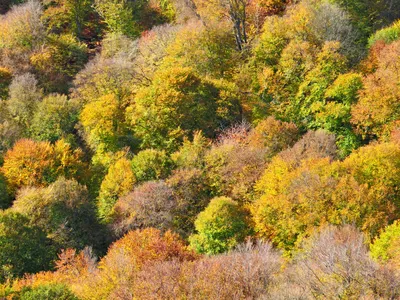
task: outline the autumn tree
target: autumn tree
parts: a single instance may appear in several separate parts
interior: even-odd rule
[[[217,128],[223,124],[227,125],[239,117],[239,105],[228,89],[220,88],[216,84],[200,78],[189,68],[174,67],[167,69],[160,69],[156,75],[151,86],[139,90],[134,98],[135,105],[128,108],[127,113],[136,134],[142,141],[142,147],[152,148],[176,149],[177,144],[182,141],[184,136],[189,136],[198,130],[202,130],[207,137],[213,137]]]
[[[149,227],[148,229],[131,231],[122,238],[110,246],[107,255],[103,257],[99,263],[99,267],[84,283],[81,291],[84,296],[90,299],[95,299],[111,297],[114,298],[123,295],[132,295],[137,272],[148,267],[157,262],[166,261],[175,259],[179,261],[192,260],[196,258],[195,254],[187,248],[177,235],[169,231],[164,234],[157,230]]]
[[[185,238],[194,233],[195,229],[194,223],[198,214],[206,208],[211,198],[211,190],[208,184],[206,175],[201,169],[189,168],[175,170],[170,177],[168,177],[166,181],[167,185],[172,189],[173,196],[176,202],[173,221],[173,229]]]
[[[281,264],[279,253],[272,248],[270,244],[259,241],[242,244],[229,253],[211,256],[193,262],[189,261],[180,262],[176,261],[159,262],[155,264],[140,272],[139,272],[134,290],[135,295],[141,298],[185,298],[198,297],[210,299],[254,298],[261,297],[266,297],[274,286],[276,282]],[[179,285],[179,289],[175,288],[175,285]]]
[[[325,158],[329,158],[331,160],[337,159],[338,155],[338,151],[336,143],[336,139],[335,135],[330,133],[323,130],[319,130],[315,131],[309,131],[305,134],[290,148],[286,149],[278,154],[279,157],[291,164],[298,165],[300,164],[302,160]]]
[[[4,164],[2,168],[5,176],[11,188],[16,189],[22,186],[37,185],[44,185],[46,182],[51,181],[51,170],[50,172],[53,156],[52,146],[46,142],[35,142],[31,140],[19,140],[14,146],[14,147],[7,152],[4,158]]]
[[[87,142],[93,149],[102,148],[106,150],[116,152],[122,145],[126,144],[126,140],[129,140],[130,130],[126,126],[123,106],[125,106],[115,94],[109,94],[99,98],[99,99],[86,104],[80,114],[80,120],[84,128]]]
[[[255,224],[255,228],[259,235],[272,240],[278,247],[289,251],[298,246],[302,239],[308,236],[317,228],[325,224],[354,224],[364,232],[370,239],[377,235],[380,229],[394,220],[399,208],[397,204],[399,196],[394,186],[398,181],[397,174],[399,149],[394,144],[383,144],[374,146],[366,146],[353,153],[342,162],[330,163],[328,158],[323,159],[311,158],[301,161],[300,165],[277,157],[268,166],[263,176],[257,184],[256,189],[260,196],[252,205],[252,213]]]
[[[259,148],[266,148],[268,152],[268,156],[272,157],[283,150],[292,146],[293,146],[299,137],[299,131],[297,127],[294,123],[283,122],[272,117],[269,117],[265,119],[260,121],[249,133],[247,139],[250,147]]]
[[[177,200],[174,196],[173,190],[162,181],[149,181],[137,186],[133,191],[119,199],[113,208],[112,221],[112,227],[114,231],[119,236],[131,230],[148,228],[152,227],[164,231],[173,229],[174,218],[176,214]]]
[[[12,71],[27,72],[29,69],[29,55],[39,48],[43,41],[45,36],[45,32],[41,17],[43,10],[41,3],[35,0],[31,0],[19,6],[14,6],[5,16],[1,18],[0,23],[2,30],[0,33],[0,49],[2,65],[9,67]]]
[[[337,298],[343,297],[354,298],[370,297],[377,298],[394,298],[398,297],[400,290],[397,282],[398,278],[390,269],[384,266],[380,266],[371,260],[363,234],[352,226],[347,225],[338,227],[328,226],[314,233],[312,237],[303,244],[302,252],[297,255],[290,266],[286,270],[284,276],[276,287],[275,291],[271,293],[269,297],[280,299],[308,297]]]
[[[205,159],[205,163],[206,177],[214,196],[221,196],[226,195],[239,202],[242,203],[250,200],[253,185],[257,181],[261,174],[262,166],[266,164],[267,160],[267,150],[264,148],[253,148],[236,142],[231,140],[228,140],[223,143],[214,145],[206,154]]]
[[[230,78],[235,69],[240,63],[240,54],[237,50],[232,36],[231,29],[226,27],[219,23],[205,27],[201,22],[194,22],[187,25],[176,32],[175,40],[168,45],[165,50],[167,55],[162,63],[172,67],[179,65],[184,67],[188,67],[196,71],[203,76],[210,76],[214,78]]]
[[[73,150],[68,143],[62,140],[58,141],[53,147],[49,142],[37,142],[27,139],[22,139],[17,142],[12,149],[8,150],[4,158],[4,164],[2,169],[9,185],[10,190],[14,192],[19,188],[25,186],[44,186],[54,181],[61,175],[67,178],[76,178],[80,180],[84,179],[84,173],[85,167],[82,161],[82,153],[80,149]]]
[[[30,62],[38,76],[38,78],[44,88],[49,92],[68,92],[72,78],[82,69],[87,61],[87,50],[85,45],[77,40],[73,35],[69,34],[57,35],[51,34],[46,37],[46,45],[39,50],[41,51],[36,51],[30,58]]]
[[[400,96],[400,90],[397,84],[399,77],[397,70],[400,62],[399,58],[400,44],[400,40],[387,46],[381,50],[377,59],[377,68],[375,72],[367,76],[363,80],[363,88],[360,92],[359,101],[353,105],[351,113],[352,117],[351,121],[356,128],[357,132],[367,139],[378,137],[383,139],[387,138],[393,126],[393,122],[399,118],[398,112],[398,108]],[[375,99],[381,99],[377,103]]]
[[[127,158],[123,157],[116,161],[115,164],[111,165],[109,169],[107,174],[101,184],[99,195],[97,202],[98,213],[100,217],[104,222],[108,222],[113,209],[114,204],[117,202],[118,198],[126,195],[132,190],[134,185],[136,181],[136,178],[131,168],[130,162]]]

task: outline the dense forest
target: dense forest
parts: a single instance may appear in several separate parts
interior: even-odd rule
[[[0,299],[94,299],[400,299],[400,0],[0,0]]]

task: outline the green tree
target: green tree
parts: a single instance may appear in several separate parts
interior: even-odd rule
[[[54,142],[73,133],[74,132],[74,128],[78,120],[78,114],[76,105],[72,101],[68,100],[67,96],[58,94],[51,94],[43,99],[43,101],[39,103],[32,119],[32,124],[29,129],[31,133],[31,137],[38,140]]]
[[[369,38],[368,43],[370,48],[374,46],[374,44],[380,41],[382,41],[386,43],[384,44],[389,44],[399,39],[400,39],[400,21],[396,21],[390,26],[384,28],[376,32]]]
[[[63,300],[79,300],[69,289],[67,286],[60,284],[50,284],[46,285],[42,285],[32,288],[27,288],[22,291],[18,299],[25,300],[48,300],[52,299]]]
[[[148,181],[166,178],[170,173],[172,168],[172,162],[168,155],[163,150],[147,149],[139,152],[138,154],[134,156],[131,162],[132,169],[138,182]]]
[[[9,86],[11,83],[12,79],[12,75],[10,71],[6,68],[0,67],[0,99],[2,99],[4,100],[8,98],[8,94]]]
[[[90,244],[98,251],[102,232],[96,221],[95,212],[89,201],[87,189],[74,180],[70,180],[60,177],[57,181],[44,188],[26,188],[21,190],[18,194],[12,206],[12,210],[26,216],[29,220],[31,225],[40,227],[54,243],[57,249],[65,249],[69,248],[82,249]]]
[[[8,207],[11,203],[11,198],[8,191],[7,186],[6,180],[3,174],[0,171],[0,208],[3,209],[8,208]]]
[[[0,214],[0,263],[1,267],[0,276],[0,281],[4,282],[6,279],[10,279],[21,276],[25,273],[33,273],[50,269],[52,261],[56,258],[54,248],[44,232],[38,227],[29,225],[29,219],[22,215],[11,211],[2,211]]]
[[[184,139],[182,146],[175,152],[170,156],[176,166],[179,168],[201,168],[204,163],[204,157],[207,147],[210,142],[205,138],[201,131],[194,133],[193,140],[189,141],[188,139]]]
[[[222,253],[231,249],[243,241],[251,232],[246,221],[247,216],[245,211],[240,207],[238,203],[227,197],[219,197],[211,200],[209,204],[204,211],[199,214],[195,222],[195,228],[198,233],[189,237],[191,247],[200,253],[213,254]]]
[[[324,101],[324,95],[327,88],[337,77],[341,73],[346,70],[346,59],[339,52],[340,43],[335,42],[326,42],[320,53],[318,53],[315,67],[307,73],[297,92],[294,102],[290,104],[287,111],[293,120],[297,120],[298,124],[312,129],[316,129],[315,118],[315,107]]]
[[[127,0],[95,0],[95,7],[97,11],[104,20],[105,23],[107,24],[108,30],[114,33],[120,33],[131,37],[135,37],[139,35],[140,31],[140,27],[135,18],[135,15],[138,14],[138,10],[142,9],[145,4],[143,1],[135,1],[135,2]]]
[[[397,220],[394,223],[384,228],[380,234],[373,242],[370,247],[372,257],[382,262],[388,262],[393,265],[397,268],[400,267],[400,254],[399,250],[400,240],[400,224]]]

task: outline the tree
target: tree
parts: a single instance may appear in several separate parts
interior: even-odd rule
[[[260,166],[266,165],[267,159],[267,150],[264,148],[259,148],[245,147],[247,145],[239,144],[232,140],[227,140],[222,143],[214,145],[206,154],[205,159],[205,168],[207,181],[212,191],[214,196],[221,196],[226,195],[241,203],[249,201],[251,197],[252,187],[262,173]]]
[[[299,137],[299,132],[296,124],[279,121],[272,117],[268,117],[268,118],[260,121],[255,128],[254,128],[249,132],[248,141],[250,147],[261,148],[268,148],[268,157],[273,157],[278,153],[285,149],[293,146]]]
[[[30,0],[21,5],[15,6],[0,20],[0,26],[2,29],[0,33],[0,57],[1,65],[10,69],[14,73],[25,73],[30,71],[30,55],[40,48],[45,38],[45,29],[41,20],[43,8],[39,0]]]
[[[0,214],[0,261],[1,268],[0,279],[1,283],[6,280],[21,276],[25,273],[34,273],[43,270],[50,270],[52,261],[55,257],[55,252],[50,240],[46,236],[46,235],[39,227],[29,225],[29,220],[20,214],[10,211],[2,211]]]
[[[183,298],[228,299],[259,298],[268,296],[270,291],[274,286],[282,263],[278,253],[272,248],[270,244],[259,241],[254,241],[239,245],[236,249],[226,254],[212,256],[197,260],[193,262],[189,261],[180,262],[175,260],[157,263],[140,272],[136,280],[133,293],[139,298],[153,299],[164,298],[179,299]]]
[[[43,96],[42,91],[38,86],[38,83],[34,75],[29,73],[28,73],[14,77],[10,85],[9,89],[9,93],[10,97],[7,101],[7,106],[9,111],[11,115],[15,120],[23,128],[27,131],[31,124],[34,113]]]
[[[399,180],[397,173],[399,161],[399,148],[391,143],[372,146],[366,146],[353,153],[342,162],[338,161],[330,163],[329,159],[313,158],[301,161],[300,165],[277,157],[268,166],[264,174],[255,187],[260,197],[252,203],[251,209],[256,231],[259,236],[271,239],[275,245],[289,252],[298,247],[303,239],[311,234],[317,228],[326,224],[354,224],[364,232],[369,239],[375,237],[384,226],[394,221],[399,209],[398,202],[399,196],[395,186]]]
[[[72,150],[69,144],[62,140],[58,141],[54,146],[47,142],[37,142],[27,139],[22,139],[15,143],[14,147],[6,152],[4,159],[4,164],[2,168],[11,192],[15,192],[18,189],[24,186],[36,186],[41,187],[53,182],[60,176],[82,180],[85,178],[85,165],[82,161],[83,152],[79,149]]]
[[[171,160],[164,150],[147,149],[139,152],[133,158],[131,162],[132,169],[138,181],[141,182],[153,180],[164,179],[169,175],[172,167],[172,163]]]
[[[319,130],[315,131],[309,131],[305,134],[290,148],[286,149],[277,155],[291,164],[299,165],[302,160],[314,159],[323,158],[329,158],[330,160],[334,160],[337,158],[338,150],[336,144],[336,139],[334,135],[323,130]]]
[[[95,150],[102,147],[106,150],[115,152],[123,145],[130,133],[130,131],[125,124],[124,105],[116,95],[112,94],[108,94],[99,98],[99,99],[86,104],[80,114],[80,120],[84,128],[88,144]]]
[[[204,136],[201,131],[194,133],[193,140],[184,139],[182,146],[175,152],[171,154],[171,158],[174,164],[179,168],[185,169],[186,168],[201,168],[204,163],[204,157],[207,147],[210,142]]]
[[[399,268],[400,259],[399,255],[400,235],[400,231],[399,222],[395,221],[394,223],[384,228],[378,237],[375,239],[371,245],[371,253],[372,257],[381,262],[387,262],[391,265],[397,269]]]
[[[74,180],[67,180],[64,178],[60,178],[46,188],[26,188],[21,190],[17,195],[16,199],[13,204],[12,210],[26,216],[32,226],[37,226],[41,228],[53,242],[57,249],[65,249],[69,248],[82,249],[88,245],[94,246],[97,251],[101,245],[101,228],[97,224],[94,210],[90,204],[87,189]]]
[[[74,88],[72,89],[71,98],[82,106],[88,103],[99,100],[104,96],[112,97],[110,95],[115,96],[119,101],[125,105],[129,104],[129,99],[132,93],[132,80],[133,82],[135,72],[132,64],[127,57],[104,58],[97,56],[85,65],[85,68],[78,73],[74,81]],[[128,44],[128,49],[133,47],[133,45]]]
[[[362,37],[361,41],[366,42],[369,36],[377,29],[389,24],[399,18],[398,9],[397,3],[390,0],[379,1],[375,0],[354,0],[350,1],[340,0],[335,0],[339,5],[349,12],[352,22],[359,28],[362,33]]]
[[[8,98],[8,94],[9,86],[11,83],[12,79],[12,75],[10,71],[6,68],[1,67],[0,70],[0,99],[2,99],[4,100]]]
[[[365,297],[380,298],[396,298],[399,294],[398,276],[384,266],[380,266],[373,262],[370,258],[363,234],[352,226],[346,225],[338,227],[328,226],[314,233],[312,237],[303,244],[302,252],[296,256],[292,265],[287,268],[281,286],[270,297],[280,299],[301,297],[299,298],[361,298]]]
[[[362,87],[362,78],[360,74],[354,73],[340,74],[325,93],[325,104],[321,104],[319,107],[315,107],[316,114],[316,118],[315,122],[318,127],[329,131],[337,135],[337,145],[340,151],[339,156],[344,157],[360,145],[360,137],[354,133],[350,122],[351,118],[351,108],[353,104],[357,102],[359,92]]]
[[[11,203],[11,198],[9,194],[9,192],[7,188],[7,183],[5,178],[3,174],[1,172],[0,175],[0,208],[2,209],[6,209]]]
[[[236,42],[237,50],[242,51],[246,45],[248,41],[248,34],[247,30],[248,24],[248,16],[246,13],[249,2],[242,0],[219,0],[215,1],[194,1],[198,8],[199,6],[200,15],[207,25],[214,23],[217,21],[221,24],[224,24],[224,21],[229,23],[232,29],[234,37]]]
[[[336,79],[338,75],[346,69],[346,59],[338,52],[340,45],[338,42],[326,42],[321,51],[317,56],[316,64],[313,69],[308,72],[303,81],[299,86],[294,102],[288,105],[287,111],[297,123],[312,129],[316,129],[315,122],[315,108],[319,103],[324,101],[324,94],[329,85]]]
[[[176,149],[178,143],[186,136],[190,136],[198,130],[202,130],[206,137],[213,137],[217,128],[223,124],[227,125],[239,117],[239,105],[230,91],[223,87],[219,88],[217,84],[201,79],[189,68],[174,67],[165,69],[160,69],[155,76],[151,86],[140,89],[135,96],[135,105],[128,108],[127,113],[136,134],[142,141],[142,148],[162,148],[170,150]]]
[[[43,99],[43,101],[38,104],[32,119],[32,124],[29,129],[31,137],[38,140],[54,142],[74,133],[74,129],[78,119],[78,114],[76,105],[64,95],[56,94],[51,94]]]
[[[0,125],[0,151],[1,161],[3,161],[4,153],[9,149],[10,149],[15,142],[23,137],[24,134],[22,126],[16,122],[16,121],[11,115],[8,109],[6,101],[0,101],[0,120],[1,118]]]
[[[206,27],[200,22],[196,22],[187,25],[179,30],[176,34],[174,41],[169,44],[166,49],[167,55],[162,63],[172,67],[177,65],[190,68],[198,72],[202,77],[209,76],[213,78],[228,78],[232,77],[232,73],[236,67],[241,63],[240,54],[237,50],[232,37],[231,29],[220,23],[214,24],[210,24]]]
[[[17,142],[12,149],[8,150],[4,158],[4,164],[2,169],[11,190],[15,190],[23,186],[35,185],[42,186],[51,180],[51,167],[53,156],[52,146],[47,142],[36,142],[26,139],[24,139]]]
[[[231,249],[243,241],[251,231],[248,225],[246,212],[238,204],[238,203],[227,197],[219,197],[211,200],[209,204],[204,211],[199,214],[195,222],[195,226],[197,233],[193,235],[189,238],[192,249],[193,248],[200,253],[213,254],[222,253]]]
[[[363,80],[363,88],[360,92],[359,101],[353,105],[351,112],[352,116],[351,122],[356,128],[357,133],[361,134],[366,139],[371,139],[376,137],[381,138],[387,138],[393,126],[395,121],[399,118],[398,111],[400,95],[400,90],[398,86],[399,75],[397,71],[400,64],[399,54],[400,52],[400,41],[396,41],[385,47],[380,51],[377,57],[377,67],[375,72],[366,76]],[[379,98],[379,102],[374,101]]]
[[[112,223],[112,227],[114,231],[119,236],[131,230],[150,228],[155,228],[162,231],[173,229],[173,223],[176,213],[177,201],[173,194],[173,190],[162,181],[150,181],[137,186],[132,192],[122,197],[118,200],[113,208]]]
[[[399,39],[400,37],[400,21],[395,21],[392,25],[379,30],[376,32],[369,38],[368,43],[370,48],[374,46],[375,43],[382,41],[386,44],[389,44]]]
[[[91,0],[66,0],[64,4],[71,24],[70,24],[72,31],[78,38],[82,38],[84,34],[84,30],[87,28],[88,18],[90,14],[93,14],[93,7],[92,9],[93,1]]]
[[[185,238],[194,233],[195,230],[194,223],[198,214],[206,208],[211,198],[211,191],[204,171],[198,169],[182,168],[184,169],[179,169],[173,172],[171,176],[167,178],[166,183],[172,189],[172,193],[176,203],[174,214],[173,225],[174,230]]]
[[[137,21],[134,17],[134,14],[138,14],[139,10],[143,9],[144,3],[140,1],[136,2],[132,2],[127,0],[95,0],[95,7],[100,16],[103,18],[108,27],[108,30],[115,33],[120,33],[131,37],[135,37],[139,35],[140,31]]]
[[[73,35],[69,34],[57,35],[51,34],[46,37],[46,45],[37,51],[30,57],[30,61],[35,70],[42,85],[49,92],[62,92],[67,93],[70,86],[70,82],[75,75],[83,68],[88,59],[86,46],[78,41]]]
[[[28,288],[22,291],[20,297],[21,300],[45,300],[49,299],[72,300],[79,300],[69,289],[69,288],[64,285],[58,284],[54,284],[52,285],[44,285],[33,288]]]
[[[132,171],[130,162],[127,158],[123,157],[116,161],[115,164],[111,165],[109,169],[107,174],[101,184],[100,190],[97,203],[98,212],[101,219],[106,223],[110,221],[110,216],[113,212],[113,207],[117,201],[119,197],[125,196],[132,190],[137,179]]]
[[[42,13],[42,7],[40,1],[31,0],[24,4],[19,6],[14,6],[12,10],[7,13],[1,20],[1,26],[3,29],[0,34],[0,50],[15,52],[21,51],[32,50],[36,48],[42,40],[44,36],[44,28],[42,22],[39,20]]]
[[[135,281],[137,274],[140,270],[145,269],[157,262],[173,260],[183,261],[188,260],[193,260],[197,257],[192,251],[188,250],[182,241],[174,234],[169,231],[163,234],[158,230],[151,228],[146,229],[131,231],[122,238],[111,245],[106,256],[103,257],[99,263],[99,268],[95,270],[81,286],[81,292],[86,298],[93,299],[115,298],[126,297],[133,294],[133,290]]]

